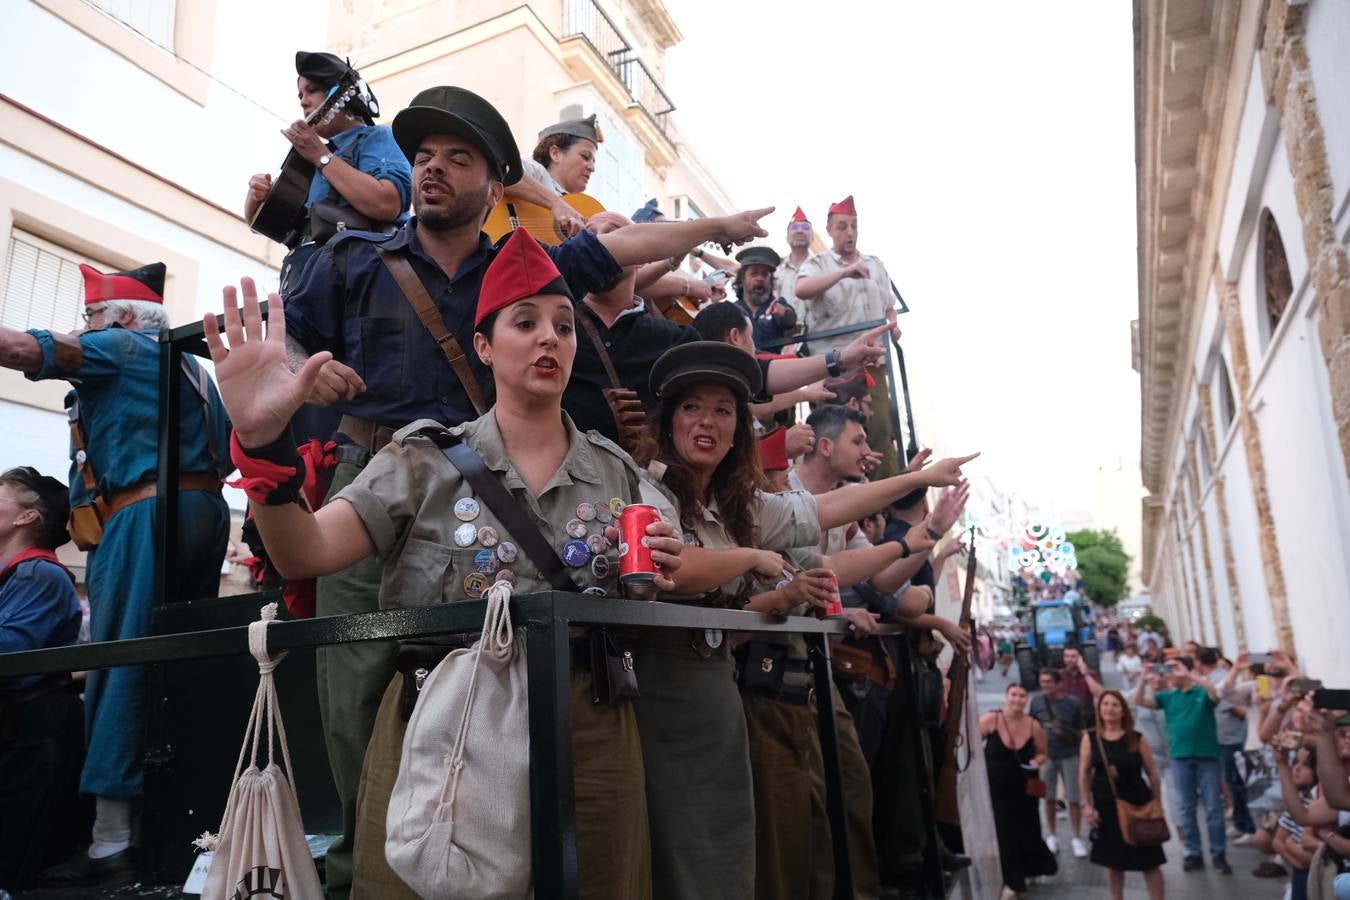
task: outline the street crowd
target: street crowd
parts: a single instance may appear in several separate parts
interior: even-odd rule
[[[1030,883],[1056,874],[1061,851],[1060,810],[1067,813],[1071,854],[1107,868],[1110,897],[1122,898],[1127,872],[1140,872],[1151,899],[1164,897],[1162,843],[1126,841],[1116,800],[1165,813],[1180,831],[1183,871],[1234,874],[1227,847],[1248,844],[1263,856],[1250,875],[1277,883],[1270,896],[1320,900],[1350,895],[1350,721],[1343,692],[1325,691],[1284,652],[1242,653],[1230,660],[1220,649],[1188,641],[1175,647],[1161,620],[1129,621],[1102,615],[1096,625],[1097,644],[1111,654],[1125,689],[1106,689],[1075,648],[1064,649],[1062,667],[1040,671],[1040,692],[1031,697],[1018,680],[1008,685],[1004,707],[981,717],[1007,897],[1024,895]],[[1006,663],[998,642],[1017,638],[1016,626],[981,637],[987,668]]]
[[[302,118],[284,132],[314,172],[302,230],[293,240],[265,314],[253,279],[223,288],[224,313],[203,319],[212,370],[187,357],[181,376],[176,599],[214,598],[230,529],[222,480],[246,492],[257,583],[283,585],[292,616],[326,616],[485,598],[504,583],[519,594],[548,590],[784,615],[835,615],[847,624],[833,683],[851,877],[859,897],[932,897],[965,865],[958,833],[934,828],[938,773],[947,765],[942,648],[971,651],[970,631],[934,613],[941,570],[966,548],[951,534],[967,503],[966,456],[938,459],[927,449],[902,453],[887,349],[896,339],[894,290],[881,259],[858,250],[859,209],[850,195],[813,218],[798,207],[787,229],[784,256],[763,241],[765,209],[688,221],[667,220],[654,200],[633,212],[578,212],[566,199],[586,188],[603,138],[594,116],[547,125],[526,159],[496,108],[466,88],[428,87],[383,127],[372,92],[343,59],[304,51],[295,58]],[[581,628],[570,637],[576,845],[583,898],[833,897],[835,876],[814,694],[814,659],[799,635]],[[0,364],[36,379],[67,381],[72,466],[66,483],[22,465],[0,475],[0,653],[69,645],[79,640],[81,608],[74,578],[55,551],[71,539],[85,550],[90,638],[108,642],[150,634],[156,547],[160,332],[168,328],[164,263],[120,272],[83,267],[86,330],[0,329]],[[146,668],[128,665],[74,676],[23,676],[0,688],[0,888],[120,884],[135,877],[144,785]],[[317,687],[323,732],[289,737],[324,744],[342,809],[343,829],[324,860],[327,897],[415,896],[386,849],[403,742],[429,671],[470,637],[334,645],[319,650]],[[522,226],[493,241],[482,228],[502,199],[544,208],[559,242],[547,246]],[[249,181],[244,216],[261,229],[273,182],[264,174]],[[631,507],[652,507],[654,520],[621,544],[618,528]],[[875,635],[878,622],[907,626],[901,637]],[[640,562],[645,580],[619,575]]]

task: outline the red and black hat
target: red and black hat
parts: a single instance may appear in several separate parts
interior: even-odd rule
[[[787,428],[780,426],[761,436],[758,443],[759,455],[761,467],[765,472],[786,470],[790,467],[786,451]]]
[[[129,271],[104,274],[85,263],[78,267],[84,279],[85,306],[116,300],[139,300],[162,304],[166,270],[165,263],[156,262]]]
[[[558,295],[573,299],[570,289],[551,258],[529,231],[518,227],[500,248],[484,275],[475,318],[476,328],[490,315],[520,300],[541,295]]]

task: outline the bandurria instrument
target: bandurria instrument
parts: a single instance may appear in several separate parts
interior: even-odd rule
[[[523,227],[542,243],[552,246],[560,245],[567,237],[557,226],[551,209],[526,201],[502,199],[490,212],[482,229],[495,244],[518,227]],[[562,194],[561,199],[575,210],[585,221],[597,213],[604,211],[604,207],[592,197],[583,193]]]

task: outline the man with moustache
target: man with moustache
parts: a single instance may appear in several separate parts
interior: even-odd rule
[[[734,285],[738,305],[752,322],[754,346],[758,350],[777,351],[777,347],[764,346],[790,335],[797,324],[797,312],[774,295],[774,274],[781,261],[777,253],[768,247],[748,247],[736,255],[736,260],[740,265]]]
[[[485,271],[498,251],[480,229],[488,211],[522,175],[522,161],[508,125],[491,103],[463,88],[442,86],[424,90],[393,120],[393,136],[413,167],[413,217],[390,236],[355,232],[340,234],[315,255],[284,307],[290,364],[297,369],[312,353],[333,352],[308,400],[311,404],[334,407],[342,416],[336,435],[338,460],[329,497],[346,487],[401,426],[426,417],[451,426],[476,418],[493,403],[491,372],[471,349],[477,299]],[[347,897],[350,890],[356,797],[362,763],[381,697],[394,672],[396,646],[381,641],[319,649],[318,674],[321,711],[331,766],[343,806],[344,832],[327,857],[329,897]],[[582,233],[547,251],[576,297],[610,287],[629,265],[666,258],[702,241],[740,242],[766,234],[755,224],[769,209],[695,222],[629,228],[611,235]],[[371,557],[346,570],[317,580],[317,612],[320,617],[376,610],[381,570]]]

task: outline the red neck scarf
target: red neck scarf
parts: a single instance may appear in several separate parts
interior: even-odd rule
[[[76,583],[76,577],[69,569],[62,564],[54,551],[38,547],[29,547],[15,555],[0,571],[0,580],[6,576],[21,563],[30,560],[45,560],[60,566],[71,579],[72,584]]]

